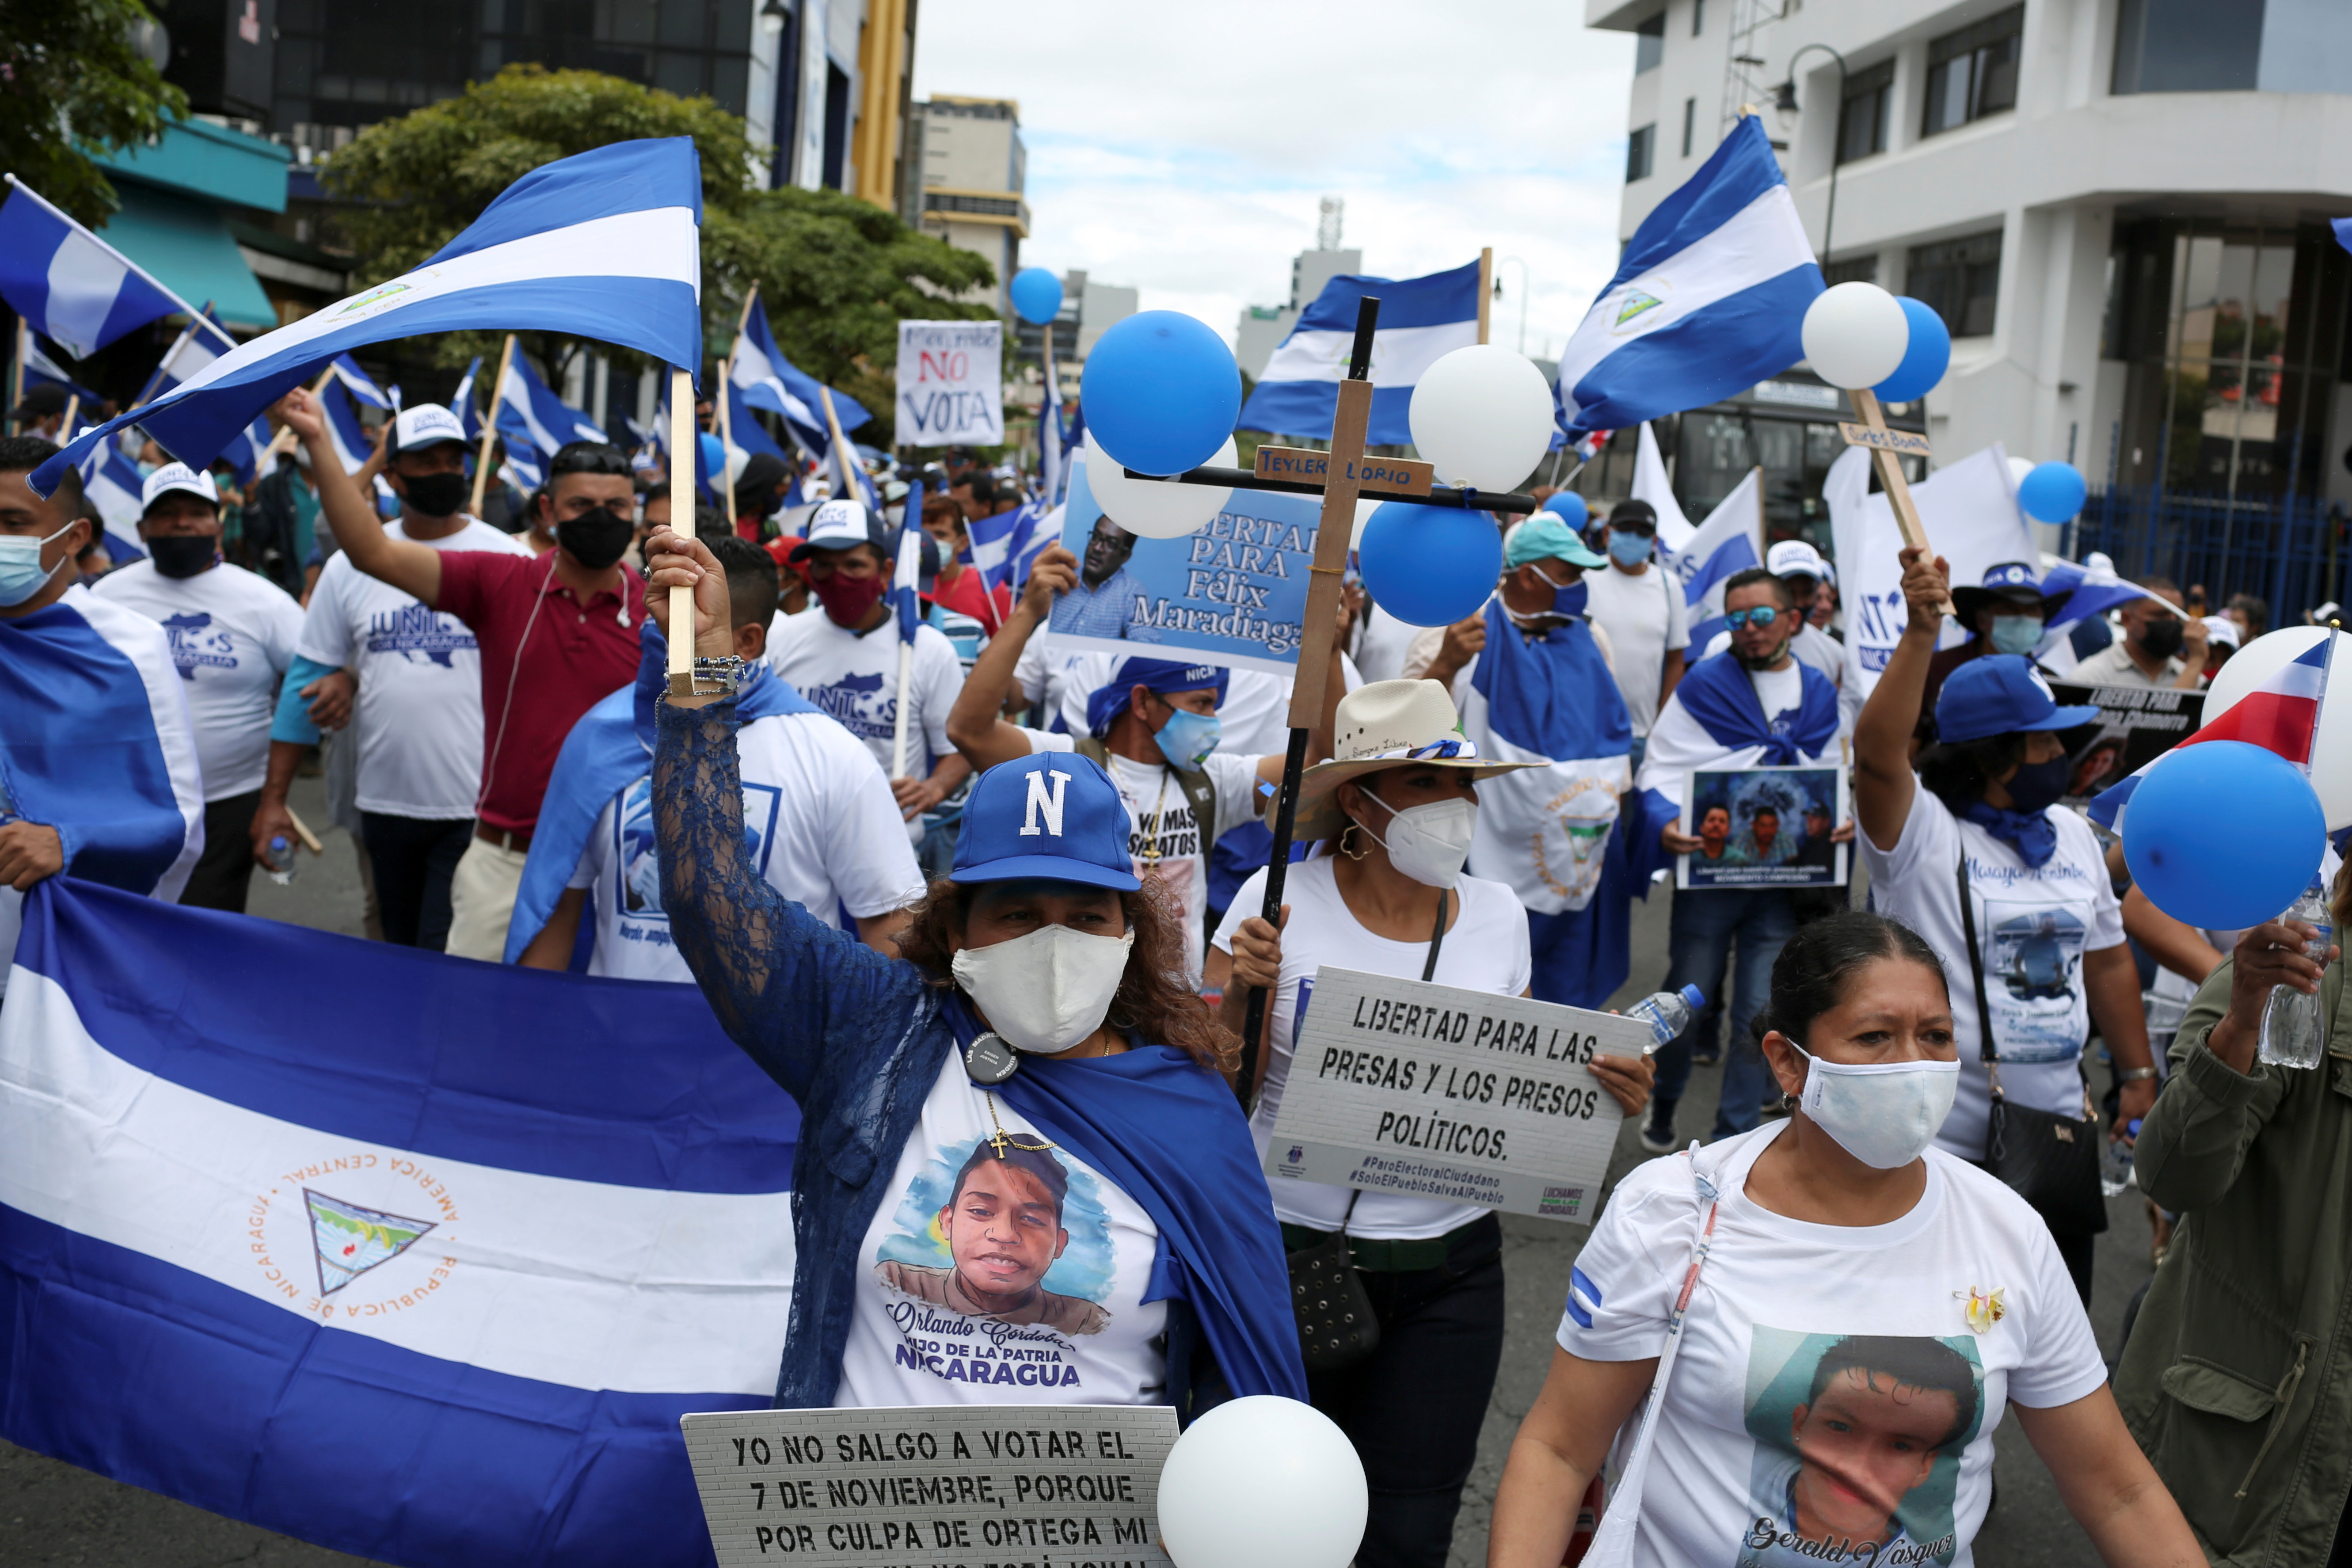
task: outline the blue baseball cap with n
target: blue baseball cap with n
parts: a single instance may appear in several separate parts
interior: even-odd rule
[[[1129,852],[1130,818],[1115,784],[1098,763],[1071,751],[1037,753],[990,768],[974,781],[965,805],[950,879],[959,884],[1041,878],[1129,892],[1141,887]]]
[[[1945,680],[1935,710],[1938,739],[1947,742],[1964,742],[2011,732],[2065,730],[2096,721],[2101,712],[2095,706],[2060,706],[2044,679],[2021,656],[1988,655],[1963,661]]]
[[[1089,694],[1087,711],[1089,734],[1102,739],[1118,712],[1127,706],[1133,687],[1139,684],[1155,692],[1164,693],[1214,689],[1221,707],[1229,690],[1231,672],[1228,667],[1131,657],[1121,661],[1110,679]]]

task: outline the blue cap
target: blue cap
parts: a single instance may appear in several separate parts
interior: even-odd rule
[[[2101,716],[2096,706],[2059,707],[2048,684],[2023,656],[1989,655],[1963,661],[1945,680],[1936,707],[1938,739],[1948,742],[1962,742],[2011,732],[2065,730],[2095,721]]]
[[[1129,852],[1129,816],[1115,784],[1099,763],[1074,752],[1035,753],[988,769],[974,781],[966,802],[950,878],[959,884],[1041,878],[1130,892],[1141,887]]]
[[[1609,560],[1585,545],[1573,527],[1556,512],[1540,511],[1513,528],[1506,538],[1505,555],[1507,567],[1515,568],[1535,559],[1558,558],[1582,568],[1605,567]]]
[[[1133,687],[1139,684],[1158,693],[1214,689],[1221,707],[1229,690],[1231,670],[1227,667],[1131,657],[1121,661],[1110,680],[1089,694],[1087,710],[1089,734],[1098,739],[1106,735],[1112,721],[1127,704]]]
[[[1696,985],[1687,984],[1679,988],[1679,994],[1687,1005],[1695,1012],[1703,1010],[1706,1005],[1703,993]]]

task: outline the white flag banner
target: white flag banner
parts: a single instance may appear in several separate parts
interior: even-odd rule
[[[955,444],[998,445],[1003,443],[1002,356],[1003,322],[901,321],[897,373],[897,438],[902,444],[923,447]]]
[[[1649,421],[1641,424],[1633,478],[1630,489],[1630,498],[1649,502],[1656,515],[1656,536],[1661,546],[1670,553],[1686,551],[1694,530],[1674,495],[1657,441]]]

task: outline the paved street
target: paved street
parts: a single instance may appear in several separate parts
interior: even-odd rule
[[[113,1568],[206,1568],[232,1563],[268,1568],[327,1568],[362,1562],[227,1520],[0,1443],[0,1568],[87,1564]],[[1508,1334],[1503,1364],[1456,1533],[1452,1563],[1461,1568],[1483,1564],[1488,1511],[1512,1433],[1539,1388],[1582,1228],[1506,1215]],[[2095,1559],[2087,1540],[2064,1513],[2046,1473],[2011,1422],[1997,1433],[1999,1505],[1977,1543],[1978,1560],[2011,1568],[2073,1568]],[[324,858],[303,858],[296,882],[285,889],[257,879],[252,907],[256,914],[358,935],[360,905],[353,848],[346,834],[324,828],[327,815],[319,782],[306,779],[296,785],[294,807],[327,840]],[[2092,1318],[2104,1347],[2115,1354],[2124,1303],[2147,1274],[2147,1228],[2135,1197],[2110,1205],[2115,1226],[2101,1240]],[[1636,906],[1633,980],[1612,1005],[1637,998],[1661,984],[1665,966],[1666,897]],[[1702,1068],[1696,1076],[1680,1120],[1685,1131],[1710,1124],[1719,1072]],[[1643,1158],[1630,1125],[1622,1134],[1612,1180]]]

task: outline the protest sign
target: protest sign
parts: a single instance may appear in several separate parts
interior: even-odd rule
[[[1204,662],[1290,676],[1296,667],[1319,515],[1318,497],[1235,489],[1223,511],[1194,533],[1172,539],[1139,538],[1106,515],[1087,482],[1087,462],[1074,464],[1061,542],[1080,560],[1080,584],[1056,599],[1048,626],[1057,648]]]
[[[1754,767],[1692,770],[1686,774],[1681,830],[1701,838],[1703,848],[1677,857],[1677,889],[1749,888],[1843,888],[1847,881],[1846,845],[1832,842],[1829,835],[1846,818],[1843,770],[1833,767]]]
[[[1610,1014],[1324,966],[1301,991],[1302,1019],[1265,1165],[1270,1174],[1586,1223],[1592,1219],[1624,1112],[1586,1068],[1598,1053],[1637,1058],[1651,1038],[1646,1024]]]
[[[680,1422],[718,1561],[723,1567],[785,1560],[819,1568],[1002,1568],[1002,1564],[1056,1562],[1063,1568],[1169,1568],[1156,1514],[1158,1479],[1178,1428],[1171,1406],[953,1405],[913,1408],[765,1410],[687,1415]]]
[[[900,444],[921,447],[954,444],[1001,445],[1004,439],[1002,406],[1002,322],[900,321],[897,373],[896,436]]]
[[[2095,687],[2056,681],[2049,683],[2055,700],[2062,706],[2092,705],[2100,709],[2100,720],[2060,734],[2070,763],[2065,799],[2072,804],[2087,800],[2133,773],[2200,728],[2205,693],[2168,688]]]

